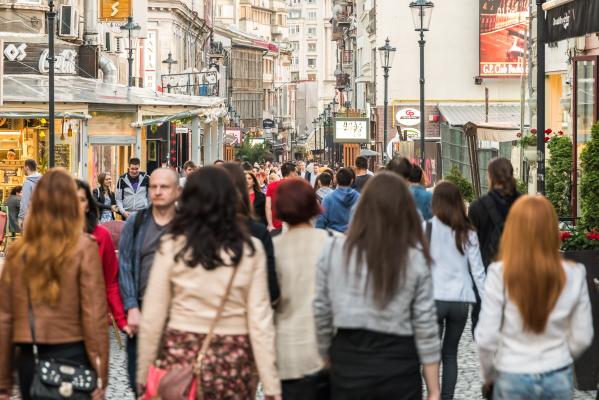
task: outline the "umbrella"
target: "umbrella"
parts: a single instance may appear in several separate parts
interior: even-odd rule
[[[360,156],[369,157],[375,157],[379,155],[379,153],[369,149],[361,149],[360,154]]]

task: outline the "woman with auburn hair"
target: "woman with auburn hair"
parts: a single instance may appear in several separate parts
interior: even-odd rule
[[[509,213],[501,240],[499,260],[489,266],[479,324],[476,330],[476,337],[485,384],[482,390],[493,394],[493,399],[571,399],[573,395],[572,363],[591,343],[593,335],[592,317],[586,279],[586,271],[583,265],[563,260],[559,252],[560,243],[557,216],[550,202],[543,196],[523,196],[514,204]]]
[[[421,364],[423,368],[428,400],[439,399],[439,375],[440,343],[430,267],[431,260],[414,200],[404,180],[393,172],[382,172],[369,180],[362,193],[346,238],[333,238],[325,247],[318,261],[314,307],[319,351],[324,358],[330,359],[332,399],[357,400],[366,398],[411,400],[422,399]]]
[[[93,368],[98,376],[94,398],[102,398],[108,375],[108,332],[106,328],[107,305],[102,268],[95,239],[84,233],[84,220],[79,207],[75,182],[64,169],[52,169],[42,177],[35,188],[26,220],[23,238],[15,244],[9,253],[0,282],[0,293],[4,294],[0,305],[0,400],[8,399],[12,388],[13,369],[17,370],[22,399],[30,399],[30,388],[33,382],[36,359],[33,352],[33,335],[38,349],[39,362],[54,359],[71,361],[88,369]],[[30,329],[29,320],[31,316],[34,329]],[[17,358],[12,357],[18,347]]]

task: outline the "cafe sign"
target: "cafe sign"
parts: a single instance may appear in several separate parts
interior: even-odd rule
[[[132,15],[131,10],[131,0],[99,0],[99,19],[103,21],[126,21],[128,17]]]
[[[48,55],[49,51],[45,44],[41,43],[24,43],[6,42],[1,54],[4,59],[4,74],[48,74],[49,68]],[[77,75],[78,71],[78,54],[77,47],[60,45],[55,48],[55,61],[54,70],[55,74],[64,75]]]

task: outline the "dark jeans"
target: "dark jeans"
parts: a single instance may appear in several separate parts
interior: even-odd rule
[[[38,345],[38,353],[40,359],[48,359],[53,358],[59,360],[67,360],[75,362],[82,365],[87,368],[91,368],[85,349],[84,342],[69,343],[50,345]],[[32,384],[35,371],[35,361],[31,344],[17,344],[18,350],[15,362],[19,380],[19,387],[21,394],[23,400],[33,400],[30,396],[30,389]]]
[[[453,399],[458,373],[458,368],[457,357],[459,342],[467,321],[468,315],[469,304],[464,302],[436,301],[437,314],[441,337],[443,341],[442,346],[442,363],[443,367],[442,382],[441,399],[445,400],[449,400]]]
[[[282,396],[283,400],[330,400],[330,385],[327,371],[323,370],[312,375],[300,379],[284,380],[282,382]]]
[[[129,383],[131,388],[134,393],[137,393],[136,383],[137,347],[137,335],[132,337],[127,337],[126,343],[127,361],[127,367],[129,378]]]

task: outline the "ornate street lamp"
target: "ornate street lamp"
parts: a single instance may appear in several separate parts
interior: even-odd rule
[[[378,49],[384,74],[384,138],[382,152],[382,157],[381,161],[384,165],[385,161],[385,154],[387,145],[388,129],[388,85],[389,71],[393,62],[394,56],[395,56],[396,48],[390,46],[389,37],[385,41],[385,45],[379,48]]]
[[[129,71],[128,78],[128,87],[133,87],[133,70],[132,72],[133,64],[133,54],[132,35],[132,31],[136,30],[140,30],[142,28],[138,24],[133,22],[133,17],[129,16],[126,24],[120,27],[120,29],[128,31],[128,35],[129,51],[127,60],[128,60]]]
[[[430,22],[434,5],[432,2],[424,0],[418,0],[410,3],[415,30],[420,33],[420,38],[418,42],[420,47],[420,114],[420,146],[421,166],[424,171],[425,165],[425,100],[424,102],[425,96],[424,87],[425,83],[424,72],[424,49],[425,43],[424,36],[424,32],[429,30]]]

